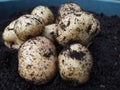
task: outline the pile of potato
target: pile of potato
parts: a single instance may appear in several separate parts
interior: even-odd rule
[[[53,80],[58,70],[62,79],[72,83],[74,85],[79,85],[84,83],[88,81],[93,62],[92,56],[90,52],[87,48],[90,44],[94,38],[100,31],[100,24],[98,20],[93,16],[93,14],[83,11],[80,7],[80,6],[74,3],[65,3],[60,6],[60,7],[58,11],[58,15],[56,21],[54,15],[50,9],[48,7],[44,6],[39,6],[33,9],[31,13],[32,14],[27,14],[20,17],[16,20],[12,21],[5,29],[3,33],[3,37],[4,43],[8,48],[13,49],[17,49],[18,51],[18,58],[19,62],[18,65],[18,69],[20,76],[24,78],[26,80],[39,85],[45,84]],[[54,43],[54,42],[58,42],[63,48],[59,55],[56,54],[56,47]]]

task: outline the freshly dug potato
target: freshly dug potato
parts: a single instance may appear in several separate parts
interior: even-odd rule
[[[83,84],[88,81],[92,65],[93,65],[93,62],[92,57],[88,49],[80,44],[78,43],[74,43],[76,44],[70,44],[72,45],[68,46],[62,50],[63,51],[59,54],[58,58],[59,62],[59,71],[60,75],[64,81],[65,80],[71,82],[71,84],[76,85],[78,85]]]
[[[15,24],[15,25],[14,29],[16,34],[17,34],[18,38],[24,41],[28,40],[28,39],[38,35],[41,35],[44,28],[44,22],[41,17],[41,19],[39,18],[38,20],[38,17],[34,15],[30,15],[26,14],[28,15],[24,15],[19,18],[18,19]]]
[[[47,37],[49,39],[54,42],[55,40],[57,28],[57,24],[51,24],[46,26],[45,27],[45,28],[43,32],[43,36]]]
[[[53,23],[54,19],[54,16],[52,12],[48,7],[44,6],[38,6],[34,8],[31,13],[32,15],[36,15],[37,16],[41,19],[42,18],[45,23],[45,25],[47,25]]]
[[[58,15],[57,22],[60,20],[62,20],[60,19],[66,16],[66,15],[78,12],[82,11],[81,7],[77,4],[72,2],[68,2],[70,3],[65,3],[61,5],[58,11]]]
[[[19,49],[19,48],[24,41],[20,40],[17,36],[14,30],[14,26],[17,20],[15,20],[11,22],[5,29],[2,36],[4,41],[4,43],[8,48],[15,49]]]
[[[38,36],[40,37],[37,37],[30,39],[23,44],[19,50],[18,55],[19,62],[18,69],[20,76],[29,81],[33,83],[33,84],[37,84],[40,85],[45,84],[52,80],[56,74],[57,67],[56,65],[57,59],[55,46],[53,44],[50,40],[44,37]]]
[[[98,20],[96,19],[95,18],[92,14],[84,12],[76,12],[78,13],[69,14],[60,20],[57,26],[57,38],[56,38],[59,44],[63,46],[64,46],[69,42],[72,40],[73,41],[78,41],[83,45],[87,45],[85,46],[89,45],[95,36],[99,33],[100,29],[100,24]]]

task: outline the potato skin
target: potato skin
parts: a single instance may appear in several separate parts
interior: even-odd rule
[[[45,26],[45,29],[43,31],[43,36],[47,37],[49,39],[54,42],[56,41],[55,37],[56,39],[57,29],[57,24],[52,24]]]
[[[69,40],[75,41],[79,41],[81,44],[86,46],[89,45],[94,38],[100,31],[100,24],[98,20],[94,18],[95,17],[91,14],[86,12],[76,12],[78,13],[69,14],[60,20],[57,26],[57,38],[56,38],[59,44],[63,46],[64,46],[69,42],[71,41]]]
[[[6,46],[11,49],[15,49],[18,50],[21,45],[22,45],[24,41],[20,40],[17,36],[14,30],[14,26],[17,20],[15,20],[11,22],[4,30],[3,34],[2,35],[4,42],[5,46]]]
[[[52,42],[50,42],[47,38],[39,36],[39,37],[34,38],[30,39],[23,44],[19,50],[18,55],[19,62],[18,69],[20,76],[29,81],[33,83],[34,84],[40,85],[45,84],[49,82],[53,79],[56,74],[57,67],[56,64],[57,60],[56,51],[55,47]]]
[[[45,23],[45,25],[52,24],[54,20],[54,16],[52,12],[48,7],[44,6],[38,6],[34,8],[31,13],[32,15],[36,15],[37,17],[42,18]]]
[[[65,46],[70,40],[74,40],[78,39],[78,35],[80,31],[78,30],[80,27],[79,22],[76,23],[76,19],[75,21],[76,16],[74,14],[70,14],[66,16],[60,20],[57,26],[57,38],[56,39],[60,45]]]
[[[77,12],[81,12],[82,11],[81,7],[77,4],[72,2],[67,2],[69,3],[65,3],[61,5],[58,11],[58,15],[56,23],[57,21],[58,23],[61,19],[62,18],[69,14],[76,13]]]
[[[72,82],[73,85],[78,85],[83,84],[88,81],[90,72],[93,64],[92,56],[91,55],[87,48],[78,43],[74,43],[76,44],[70,44],[72,45],[68,46],[65,48],[63,50],[59,55],[58,57],[59,65],[59,71],[60,75],[62,78],[62,79],[67,81]]]
[[[36,36],[41,35],[42,32],[44,28],[44,24],[43,20],[39,18],[38,20],[38,17],[33,15],[27,15],[29,14],[25,15],[24,15],[19,18],[18,19],[16,23],[15,24],[15,32],[19,38],[20,39],[24,41],[28,40],[28,39],[33,37]]]

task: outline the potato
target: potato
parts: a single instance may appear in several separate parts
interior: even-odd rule
[[[44,6],[38,6],[34,8],[31,13],[32,15],[36,15],[37,16],[41,19],[42,18],[45,23],[45,25],[47,25],[53,23],[54,19],[54,16],[52,12],[48,7]]]
[[[56,50],[55,47],[52,42],[48,39],[44,37],[38,36],[40,37],[37,37],[30,39],[23,44],[19,50],[18,55],[19,62],[18,69],[20,76],[29,81],[33,83],[34,84],[40,85],[45,84],[49,82],[53,79],[56,74],[57,68],[56,62],[57,62]]]
[[[41,19],[39,18],[38,20],[38,17],[33,15],[27,15],[29,14],[25,15],[24,15],[19,18],[18,19],[16,23],[15,24],[15,28],[14,28],[16,35],[17,33],[18,38],[24,41],[25,41],[31,38],[36,36],[41,35],[44,28],[44,21]]]
[[[19,49],[19,48],[24,41],[20,40],[17,36],[14,30],[14,26],[17,20],[15,20],[11,22],[5,29],[2,36],[4,41],[4,43],[8,48],[15,49]]]
[[[100,24],[98,20],[96,19],[95,18],[92,14],[84,12],[79,12],[75,13],[69,14],[63,18],[60,18],[62,19],[58,22],[57,29],[57,38],[56,38],[59,44],[63,46],[64,46],[69,42],[72,40],[73,41],[77,41],[81,43],[83,45],[88,46],[97,34],[99,33],[100,29]]]
[[[92,68],[93,62],[92,57],[88,49],[80,44],[81,43],[76,43],[74,44],[70,44],[72,45],[68,46],[62,50],[58,57],[59,65],[59,70],[60,76],[61,76],[63,80],[68,81],[73,85],[78,85],[83,84],[88,81],[90,72],[91,70],[91,66]]]

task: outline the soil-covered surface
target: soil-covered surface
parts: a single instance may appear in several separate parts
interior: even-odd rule
[[[2,38],[2,34],[5,27],[13,20],[17,18],[21,15],[29,12],[30,11],[27,12],[17,13],[11,16],[9,20],[5,20],[1,22],[0,23],[0,90],[120,90],[120,18],[116,16],[109,17],[102,14],[95,14],[94,12],[95,17],[100,21],[101,25],[101,30],[100,34],[96,37],[91,45],[90,44],[89,50],[91,51],[94,61],[94,63],[91,74],[90,79],[86,84],[77,87],[73,87],[69,85],[60,78],[59,73],[52,82],[48,84],[43,86],[39,86],[31,84],[20,77],[18,73],[18,66],[17,51],[8,49],[4,44]],[[53,7],[52,6],[52,10],[56,13],[57,9]]]

